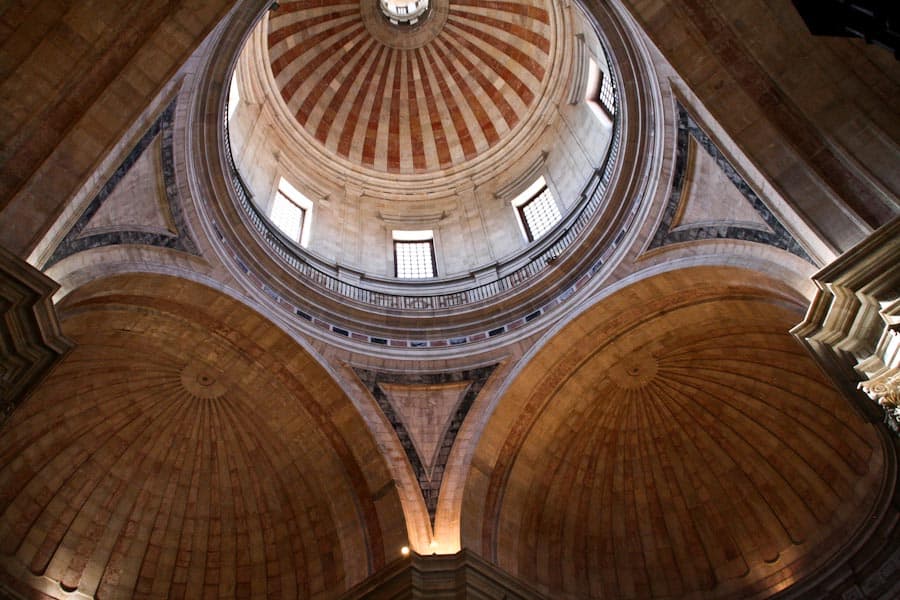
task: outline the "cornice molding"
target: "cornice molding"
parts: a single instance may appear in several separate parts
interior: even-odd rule
[[[875,390],[875,383],[886,375],[900,368],[900,218],[895,218],[812,277],[818,290],[805,319],[791,331],[806,347],[865,418],[872,421],[885,420],[895,434],[900,433],[900,422],[878,400],[866,396]]]
[[[2,314],[0,321],[0,407],[0,426],[33,388],[72,347],[73,343],[62,335],[52,297],[60,285],[0,246],[0,307]]]
[[[547,600],[546,596],[523,583],[516,578],[492,565],[471,551],[464,549],[453,555],[439,555],[425,556],[414,553],[389,565],[368,579],[341,596],[341,600],[378,600],[382,599],[399,600],[451,600],[461,598],[503,598],[507,600]]]

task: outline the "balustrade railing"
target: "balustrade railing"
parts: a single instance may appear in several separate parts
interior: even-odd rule
[[[519,258],[497,266],[497,272],[501,274],[496,280],[468,287],[464,283],[444,280],[439,283],[444,287],[457,286],[464,288],[438,292],[427,289],[428,284],[398,281],[389,285],[410,289],[409,293],[386,292],[350,283],[339,278],[337,269],[324,264],[283,236],[260,211],[238,170],[232,152],[226,104],[224,115],[224,146],[231,183],[240,205],[253,227],[262,237],[274,253],[296,270],[305,281],[333,295],[365,305],[389,310],[432,311],[471,305],[487,301],[513,290],[548,268],[584,231],[603,202],[614,171],[621,140],[618,111],[613,114],[613,129],[610,147],[601,166],[595,170],[582,191],[575,207],[549,235],[548,241],[540,243],[543,249],[522,266],[514,267]],[[614,90],[613,99],[618,105],[618,92]],[[503,275],[504,267],[514,269]]]

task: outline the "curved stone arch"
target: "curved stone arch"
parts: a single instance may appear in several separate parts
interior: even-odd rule
[[[61,260],[45,271],[52,278],[61,285],[54,300],[60,302],[68,296],[84,288],[92,289],[98,287],[97,281],[110,277],[144,274],[155,276],[180,278],[215,289],[251,306],[252,300],[240,296],[239,292],[226,286],[214,275],[210,266],[203,258],[157,247],[141,246],[112,245],[89,249]],[[260,310],[260,306],[255,306],[254,310]]]
[[[533,344],[507,373],[503,384],[493,397],[493,403],[480,412],[481,421],[477,423],[469,423],[468,427],[477,427],[482,436],[490,427],[497,427],[495,420],[499,411],[504,410],[503,406],[510,388],[519,380],[523,371],[531,367],[537,361],[543,364],[552,353],[547,349],[556,339],[565,339],[572,330],[583,331],[577,324],[587,314],[608,302],[611,297],[655,278],[693,282],[702,281],[709,283],[716,280],[713,274],[728,274],[728,279],[718,279],[717,284],[738,283],[751,271],[746,271],[747,263],[736,265],[726,257],[719,255],[715,257],[704,256],[699,258],[688,256],[679,260],[652,265],[641,271],[623,276],[619,281],[595,290],[554,325],[543,333],[539,341]],[[795,281],[794,273],[781,270],[778,264],[759,262],[752,273],[759,276],[769,289],[790,298],[799,308],[803,295],[786,282]],[[476,451],[482,461],[486,460],[483,441],[479,439],[479,447]],[[781,273],[781,277],[774,278],[766,271],[766,267],[776,269],[775,273]],[[512,410],[505,418],[515,418],[515,409],[506,406],[507,411]],[[494,464],[492,459],[482,463],[486,465]],[[470,544],[478,549],[481,544]],[[484,550],[486,557],[491,555]]]
[[[61,284],[54,300],[64,306],[85,301],[97,301],[116,292],[116,281],[130,281],[129,288],[135,294],[164,298],[166,286],[156,285],[159,280],[181,280],[175,286],[190,285],[208,289],[206,293],[222,295],[267,319],[314,359],[319,367],[340,386],[364,421],[367,429],[386,458],[400,500],[405,521],[406,537],[386,548],[390,557],[404,544],[425,553],[434,537],[428,515],[412,469],[407,461],[390,425],[367,391],[350,369],[340,366],[344,364],[364,364],[363,358],[354,356],[324,357],[321,352],[325,348],[300,333],[296,328],[277,320],[282,314],[267,305],[222,282],[225,277],[201,258],[160,248],[125,246],[118,245],[91,249],[59,261],[47,273]],[[441,529],[446,519],[440,518]],[[456,538],[455,528],[452,537]]]
[[[670,249],[667,261],[651,262],[635,273],[626,273],[614,283],[600,281],[588,291],[585,298],[576,304],[550,327],[540,333],[540,337],[528,346],[525,352],[518,357],[505,353],[502,358],[504,363],[510,362],[502,372],[502,381],[498,382],[486,401],[465,425],[463,434],[480,436],[488,426],[508,389],[539,354],[557,337],[563,338],[574,322],[616,294],[645,280],[658,277],[676,278],[685,277],[688,282],[715,281],[714,273],[725,273],[728,279],[717,282],[745,283],[748,276],[754,278],[752,284],[774,295],[779,295],[800,308],[815,294],[815,287],[804,273],[809,269],[808,263],[798,259],[784,261],[784,253],[772,248],[765,251],[765,258],[758,255],[746,256],[724,252],[707,252],[688,247]],[[735,242],[726,242],[719,245],[711,241],[706,250],[734,250]],[[461,464],[470,465],[473,457],[474,447]]]
[[[89,400],[111,419],[128,408],[152,430],[175,430],[183,424],[142,416],[141,411],[186,415],[184,427],[199,428],[198,445],[219,448],[221,460],[231,465],[228,469],[207,460],[188,474],[157,442],[142,447],[139,432],[122,433],[139,454],[160,467],[193,481],[213,477],[212,494],[238,491],[250,505],[230,509],[232,518],[258,518],[279,530],[263,531],[279,548],[289,543],[295,550],[270,557],[275,561],[298,561],[258,580],[254,570],[254,585],[297,585],[301,595],[319,596],[349,587],[381,568],[407,539],[402,507],[386,463],[354,405],[316,359],[258,313],[218,291],[180,278],[141,274],[140,278],[121,275],[98,280],[69,295],[61,305],[63,326],[79,344],[69,360],[38,389],[4,431],[4,456],[17,457],[17,445],[36,437],[67,449],[83,438],[67,436],[79,422],[93,418],[78,403]],[[51,576],[5,558],[4,564],[12,575],[49,592],[56,586]],[[225,527],[226,516],[196,511],[173,501],[190,514],[197,527]],[[236,569],[242,560],[233,556],[222,568],[222,584],[243,582],[243,575],[225,572],[229,564]],[[45,417],[67,423],[63,428],[34,429]],[[149,544],[149,530],[126,534],[137,544]],[[70,573],[60,580],[66,588],[78,588],[79,576]],[[13,494],[15,484],[3,485],[13,499],[28,496],[24,487]],[[108,447],[97,450],[98,460],[116,461]],[[73,370],[88,369],[93,378],[71,379]],[[21,523],[4,519],[4,531],[20,531]],[[136,509],[131,518],[142,523],[154,517]],[[110,573],[92,585],[116,585]],[[253,546],[254,557],[268,556],[270,549]],[[103,530],[121,542],[126,530]],[[215,555],[240,552],[226,543]],[[132,479],[130,465],[118,465],[119,472]],[[108,428],[105,420],[93,424],[99,435]],[[97,498],[116,511],[116,498]],[[261,502],[277,513],[253,511]],[[48,565],[62,561],[51,552]],[[16,470],[7,463],[4,479]],[[243,526],[230,523],[232,535]],[[77,510],[72,518],[90,519]],[[66,384],[74,396],[61,395]]]
[[[482,469],[486,463],[478,455],[477,449],[486,430],[510,386],[554,338],[562,336],[569,323],[621,291],[652,277],[677,277],[681,271],[710,273],[719,270],[727,274],[733,283],[739,283],[747,277],[757,278],[753,283],[800,308],[814,292],[814,288],[804,273],[810,265],[795,256],[784,260],[784,253],[774,248],[764,248],[764,256],[755,255],[745,256],[738,252],[731,254],[735,249],[735,243],[713,247],[724,252],[698,253],[696,248],[677,248],[668,251],[673,255],[667,261],[652,264],[613,283],[599,282],[598,289],[587,291],[585,299],[577,303],[553,325],[526,342],[524,355],[506,348],[469,355],[463,366],[500,360],[497,372],[476,402],[460,430],[461,443],[455,444],[445,474],[440,496],[434,534],[443,547],[480,547],[461,537],[461,524],[466,514],[467,476],[475,463]],[[402,368],[402,363],[390,364],[391,369]],[[416,500],[416,496],[411,489],[411,498]],[[487,550],[481,549],[487,557]]]
[[[639,540],[666,537],[665,510],[646,504],[654,489],[648,486],[642,506],[651,511],[636,518],[621,489],[579,493],[566,484],[577,471],[590,490],[590,471],[606,460],[619,466],[634,442],[619,435],[613,449],[606,448],[601,432],[632,431],[646,443],[662,443],[647,423],[664,423],[644,409],[629,414],[636,402],[659,407],[647,390],[670,399],[676,408],[659,409],[708,443],[726,426],[746,437],[745,453],[721,459],[737,469],[733,477],[751,498],[765,497],[771,514],[784,519],[793,537],[781,545],[768,540],[771,557],[752,556],[756,546],[733,531],[720,532],[746,553],[744,569],[709,558],[705,571],[680,591],[687,594],[693,584],[713,595],[743,594],[757,596],[774,593],[797,580],[815,576],[818,568],[836,555],[820,556],[802,544],[817,536],[830,536],[842,550],[854,547],[869,536],[884,512],[885,485],[896,467],[882,430],[864,424],[786,332],[802,314],[804,297],[777,280],[739,268],[706,266],[661,273],[623,287],[546,337],[507,385],[481,436],[470,466],[463,503],[462,543],[553,594],[595,597],[611,582],[602,575],[600,564],[612,565],[649,597],[667,593],[637,571],[631,572],[610,547],[647,552]],[[695,387],[722,398],[719,410],[735,412],[713,418],[702,398],[688,388],[692,381],[674,375],[677,360],[688,360],[711,372],[726,364],[737,370],[730,379],[719,374],[700,377]],[[697,534],[693,550],[673,551],[666,564],[654,562],[653,550],[643,556],[648,572],[677,565],[694,551],[723,552],[708,545],[710,537]],[[773,500],[768,494],[791,496],[793,481],[786,474],[800,468],[814,482],[805,500]],[[643,483],[671,482],[650,455],[639,453],[630,458],[644,464]],[[793,465],[793,458],[753,458],[753,442],[768,449],[783,443],[785,456],[805,456]],[[771,477],[783,477],[781,486],[760,492],[751,482],[767,469]],[[597,514],[608,516],[619,505],[622,521],[597,530]],[[756,361],[763,376],[741,374],[741,361]],[[835,518],[804,512],[818,500]],[[837,463],[852,457],[840,475],[830,472],[828,455]],[[836,450],[845,440],[836,430],[844,428],[855,450]],[[792,424],[788,429],[765,414],[774,410]],[[665,332],[693,332],[682,336],[676,349]],[[745,457],[749,475],[733,465],[738,456]],[[688,543],[676,533],[662,545]],[[693,454],[709,468],[717,470],[716,461]],[[739,512],[738,524],[757,519]],[[633,535],[634,543],[605,532]],[[724,491],[709,504],[726,503]],[[796,435],[797,444],[774,438]],[[612,472],[596,478],[608,482],[615,480]],[[703,432],[690,422],[694,417],[703,423]],[[590,402],[595,387],[605,393]],[[638,354],[648,359],[623,364]],[[869,489],[861,498],[853,489]],[[752,501],[746,510],[760,511]]]

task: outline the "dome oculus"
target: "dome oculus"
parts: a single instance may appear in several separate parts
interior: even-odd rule
[[[403,25],[412,26],[417,24],[423,16],[425,16],[429,8],[429,0],[378,0],[381,11],[393,25]]]

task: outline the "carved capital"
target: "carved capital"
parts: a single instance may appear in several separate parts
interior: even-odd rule
[[[897,409],[900,404],[900,368],[886,369],[882,374],[860,383],[858,388],[863,390],[870,398],[886,409]]]
[[[884,410],[886,423],[895,432],[900,434],[900,368],[888,368],[878,375],[860,383],[858,387],[864,392]]]

